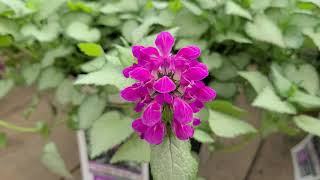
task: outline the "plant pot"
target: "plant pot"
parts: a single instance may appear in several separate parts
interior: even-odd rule
[[[88,148],[86,139],[84,131],[81,130],[77,132],[77,137],[79,149],[80,162],[81,166],[81,171],[83,180],[115,180],[119,179],[128,180],[149,180],[149,168],[148,163],[145,163],[137,165],[133,165],[129,163],[118,163],[114,164],[108,163],[109,157],[114,152],[117,147],[115,147],[96,159],[90,160],[88,156]]]

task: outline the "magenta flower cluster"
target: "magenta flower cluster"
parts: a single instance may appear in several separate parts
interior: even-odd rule
[[[213,100],[217,93],[212,89],[204,84],[201,80],[208,76],[208,70],[206,65],[196,60],[200,57],[201,51],[197,46],[191,45],[182,48],[175,54],[170,54],[175,41],[173,36],[168,32],[161,32],[157,37],[155,41],[156,48],[151,46],[147,47],[137,45],[132,47],[133,56],[137,59],[137,63],[124,69],[123,73],[126,78],[131,78],[137,80],[137,82],[121,91],[121,97],[128,101],[136,102],[135,111],[142,112],[142,116],[132,122],[132,128],[144,139],[151,144],[161,144],[167,132],[167,128],[171,129],[178,139],[182,140],[186,140],[193,137],[194,131],[193,126],[197,126],[201,123],[200,119],[193,117],[193,113],[200,111],[204,107],[204,103]],[[168,116],[165,114],[172,114]]]

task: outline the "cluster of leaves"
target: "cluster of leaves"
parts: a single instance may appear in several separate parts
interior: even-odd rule
[[[201,60],[209,66],[210,75],[206,82],[218,91],[218,100],[208,104],[206,109],[197,114],[203,121],[202,125],[196,129],[194,138],[200,142],[208,144],[215,149],[219,147],[218,136],[228,138],[244,135],[248,139],[259,134],[264,137],[272,133],[280,131],[293,136],[299,132],[298,128],[313,134],[320,135],[320,120],[313,116],[320,108],[319,66],[320,32],[320,3],[313,0],[181,0],[162,1],[144,0],[85,1],[57,0],[53,1],[43,0],[0,0],[0,35],[1,59],[5,61],[6,68],[0,78],[0,97],[4,96],[16,85],[29,85],[36,84],[38,92],[51,90],[55,95],[55,107],[68,112],[67,125],[73,129],[86,129],[90,148],[90,157],[94,158],[114,146],[123,143],[111,161],[116,162],[129,160],[136,161],[149,161],[151,156],[152,170],[156,178],[169,177],[173,179],[179,174],[186,179],[191,179],[195,176],[197,163],[191,154],[189,145],[178,141],[173,137],[168,137],[161,146],[151,147],[132,134],[130,123],[138,115],[132,111],[132,105],[121,101],[118,96],[119,89],[133,83],[121,75],[122,68],[134,63],[130,48],[131,44],[152,45],[156,33],[164,30],[169,31],[177,37],[175,50],[189,44],[195,44],[201,47],[203,53]],[[238,93],[243,91],[252,106],[263,109],[260,125],[257,129],[245,121],[245,111],[233,105]],[[54,145],[50,144],[45,147],[44,159],[51,154],[58,158]],[[70,176],[62,169],[53,171],[63,176]],[[46,162],[47,167],[56,169],[57,165]],[[37,104],[31,103],[33,108],[29,109],[27,115]],[[167,162],[162,162],[160,158],[165,158]],[[193,163],[184,163],[185,159]],[[191,166],[181,168],[187,164]],[[186,159],[180,158],[182,154]]]

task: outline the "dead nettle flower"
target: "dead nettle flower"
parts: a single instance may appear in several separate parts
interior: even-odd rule
[[[132,47],[133,56],[137,59],[137,63],[124,69],[123,73],[126,78],[131,78],[137,80],[137,82],[121,91],[121,97],[128,101],[136,102],[135,111],[139,112],[142,111],[142,116],[132,122],[132,128],[144,139],[151,144],[160,144],[163,140],[168,128],[171,128],[178,139],[182,140],[186,140],[193,137],[194,131],[193,126],[197,126],[201,123],[200,119],[193,117],[193,113],[200,111],[204,107],[204,103],[213,100],[217,93],[212,89],[206,86],[201,80],[208,76],[208,69],[206,65],[197,61],[202,51],[197,46],[191,45],[181,48],[176,55],[170,53],[174,44],[174,37],[168,32],[161,32],[157,37],[155,41],[156,48],[151,46],[147,47],[137,45]]]

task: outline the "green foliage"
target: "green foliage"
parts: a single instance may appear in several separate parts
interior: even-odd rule
[[[230,138],[249,133],[256,133],[256,129],[254,127],[247,123],[230,115],[222,113],[217,111],[209,110],[210,113],[209,124],[213,132],[219,136],[226,137]]]
[[[103,55],[104,52],[103,51],[102,47],[100,45],[93,43],[79,43],[78,46],[83,53],[89,56],[97,57]]]
[[[181,141],[176,138],[172,133],[169,137],[165,137],[163,143],[159,145],[151,145],[151,159],[150,161],[152,174],[154,179],[157,180],[165,179],[172,180],[181,179],[188,180],[192,180],[196,178],[197,172],[198,162],[193,156],[190,151],[190,142],[186,141]]]
[[[72,177],[69,171],[68,171],[62,158],[58,151],[57,147],[56,146],[53,142],[49,142],[44,146],[42,154],[41,161],[49,170],[58,175],[63,177],[70,178]]]
[[[150,146],[146,141],[142,140],[141,140],[139,136],[135,134],[126,142],[122,145],[120,146],[119,150],[115,153],[110,162],[113,163],[115,163],[123,161],[127,161],[144,162],[149,162],[150,160]]]
[[[107,112],[94,122],[89,132],[89,140],[91,149],[90,150],[90,157],[94,158],[95,157],[106,151],[116,145],[120,143],[128,137],[133,131],[130,125],[131,123],[131,119],[126,117],[121,117],[119,113],[114,111],[110,112]]]
[[[320,130],[319,132],[320,126],[320,120],[316,118],[311,117],[306,115],[298,115],[300,116],[295,116],[293,120],[294,120],[295,124],[300,128],[310,133],[315,135],[320,136]]]
[[[298,1],[294,0],[195,0],[191,1],[183,0],[158,1],[150,0],[91,1],[87,0],[76,1],[58,0],[53,1],[43,0],[0,0],[0,62],[5,62],[6,68],[0,75],[0,98],[4,97],[16,85],[36,85],[39,91],[50,90],[55,93],[56,103],[52,103],[54,109],[64,108],[68,113],[69,124],[74,129],[88,129],[91,156],[97,156],[116,144],[122,144],[113,161],[149,159],[145,156],[130,156],[123,152],[140,153],[130,146],[144,147],[138,139],[126,139],[131,133],[130,121],[138,116],[132,111],[133,105],[122,101],[118,96],[119,90],[131,84],[132,80],[124,78],[122,74],[123,68],[137,62],[132,56],[130,46],[135,44],[152,45],[157,33],[161,31],[170,31],[176,38],[175,51],[188,44],[198,45],[202,51],[201,61],[207,65],[211,75],[205,82],[216,90],[218,100],[207,104],[207,108],[196,114],[204,122],[196,129],[194,139],[214,147],[216,138],[212,135],[227,137],[257,134],[255,129],[244,121],[246,112],[233,105],[237,95],[244,91],[253,106],[262,109],[264,113],[271,114],[261,118],[259,134],[265,137],[274,132],[282,132],[289,135],[297,135],[297,130],[291,127],[294,122],[304,131],[316,134],[319,128],[314,118],[305,115],[306,111],[311,114],[320,110],[320,90],[319,69],[320,29],[319,1],[311,0]],[[187,172],[195,173],[193,161],[189,152],[189,143],[177,141],[174,137],[169,137],[163,145],[153,147],[165,158],[174,158],[171,165],[186,179],[193,176]],[[156,165],[152,169],[158,179],[173,172],[158,158],[151,157],[151,162]],[[169,156],[170,154],[179,156],[181,152],[186,153],[187,160]],[[43,134],[50,134],[48,126],[43,126]],[[119,116],[119,112],[126,113],[126,117]],[[172,163],[176,161],[183,165]],[[187,166],[190,170],[182,169]],[[176,150],[175,145],[180,145]]]

